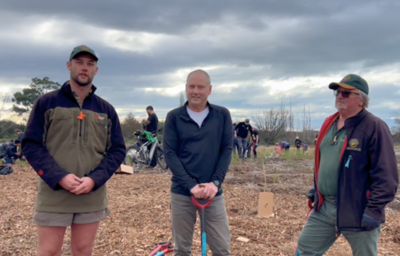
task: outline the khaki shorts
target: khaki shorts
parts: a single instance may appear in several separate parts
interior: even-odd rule
[[[75,224],[86,224],[98,222],[104,219],[111,214],[107,207],[106,209],[101,211],[89,213],[60,213],[44,212],[40,212],[36,211],[33,218],[34,223],[39,226],[60,227],[65,227],[70,226],[74,223]]]

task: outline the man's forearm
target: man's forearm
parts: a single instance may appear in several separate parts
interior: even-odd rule
[[[93,170],[89,173],[88,177],[92,178],[95,183],[93,190],[97,190],[107,182],[112,176],[120,166],[123,161],[125,157],[126,151],[126,147],[122,133],[121,128],[118,117],[114,110],[110,115],[111,128],[108,132],[108,137],[110,141],[107,142],[107,146],[111,145],[107,150],[105,155],[98,166]]]
[[[173,175],[177,180],[180,185],[189,191],[198,184],[196,180],[193,178],[187,173],[179,159],[170,155],[168,156],[169,160],[167,162],[167,158],[166,156],[166,161]]]
[[[193,188],[193,187],[197,185],[197,181],[190,176],[186,171],[184,167],[177,154],[179,146],[178,139],[178,131],[174,124],[173,117],[167,114],[166,120],[164,126],[163,143],[163,147],[165,160],[170,169],[174,176],[177,180],[180,185],[189,190]]]
[[[23,148],[22,149],[27,160],[33,168],[38,174],[46,183],[50,187],[54,190],[61,188],[58,183],[64,177],[69,173],[59,166],[47,150],[41,143],[32,141],[27,137],[25,137],[22,144]],[[27,132],[29,136],[30,134]]]

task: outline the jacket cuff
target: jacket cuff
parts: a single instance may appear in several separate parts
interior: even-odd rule
[[[379,214],[377,214],[372,211],[367,207],[364,212],[366,214],[375,219],[379,221],[381,220],[381,215]]]
[[[191,188],[192,189],[197,185],[198,185],[196,181],[194,180],[190,182],[186,185],[186,187],[190,193]]]
[[[44,177],[40,175],[42,173],[39,173],[44,171],[40,171],[42,170],[38,171],[38,175],[43,179],[48,186],[54,190],[57,190],[62,189],[61,185],[59,185],[59,183],[64,177],[68,175],[68,173],[64,173],[51,178]]]
[[[98,189],[102,186],[104,185],[104,181],[103,183],[100,178],[95,176],[96,175],[88,175],[86,176],[90,178],[94,181],[95,185],[92,190],[92,191],[96,191]]]

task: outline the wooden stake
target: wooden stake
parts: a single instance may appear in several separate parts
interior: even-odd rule
[[[264,192],[266,192],[267,180],[266,175],[265,164],[263,160],[263,166],[264,180]]]

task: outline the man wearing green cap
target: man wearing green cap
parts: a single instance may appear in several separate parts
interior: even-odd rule
[[[334,91],[337,113],[327,118],[322,126],[316,143],[315,158],[314,188],[309,191],[308,198],[315,204],[298,240],[298,250],[300,256],[323,255],[342,233],[349,243],[355,256],[376,256],[380,231],[380,225],[385,222],[385,206],[394,199],[397,190],[398,182],[397,162],[393,148],[393,141],[388,127],[383,121],[366,110],[369,103],[369,88],[367,82],[358,75],[349,74],[338,83],[331,83],[328,87]]]
[[[67,63],[67,68],[70,72],[70,79],[58,90],[45,94],[38,99],[32,110],[22,142],[22,150],[26,158],[40,177],[35,208],[34,220],[38,230],[38,255],[45,256],[60,255],[65,231],[67,226],[71,226],[71,251],[74,256],[92,255],[93,246],[96,234],[100,221],[106,218],[109,214],[105,183],[119,167],[125,156],[125,146],[117,113],[111,104],[94,94],[96,87],[91,83],[98,70],[97,64],[98,56],[91,48],[82,45],[74,48]]]

